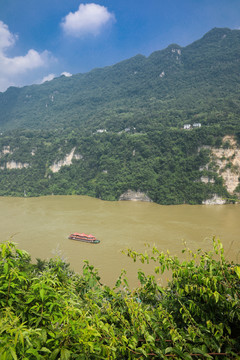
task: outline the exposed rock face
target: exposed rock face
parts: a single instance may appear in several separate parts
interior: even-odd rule
[[[226,203],[226,200],[225,200],[217,195],[218,194],[214,194],[214,196],[210,199],[208,199],[202,202],[202,204],[207,205],[222,205]]]
[[[72,160],[74,159],[78,160],[83,158],[83,156],[79,154],[74,154],[75,150],[75,148],[73,148],[70,153],[66,155],[64,159],[54,163],[52,166],[50,166],[51,171],[54,173],[58,172],[61,168],[63,166],[68,166],[72,164]]]
[[[240,150],[237,146],[235,139],[231,136],[226,136],[222,139],[224,143],[228,142],[232,148],[224,149],[225,148],[214,149],[213,147],[212,152],[213,157],[218,167],[218,172],[222,177],[225,183],[228,193],[232,194],[238,185],[239,181],[240,173]]]
[[[233,136],[226,135],[223,139],[223,143],[228,143],[230,148],[210,148],[211,152],[211,157],[212,161],[216,164],[217,169],[216,170],[219,175],[223,178],[227,191],[231,194],[233,194],[239,183],[240,171],[240,150],[237,146],[236,141]],[[202,175],[201,180],[203,183],[214,182],[207,177]],[[208,170],[209,164],[206,165],[198,170]],[[209,149],[209,147],[201,147],[205,148]]]
[[[203,176],[200,178],[201,182],[206,183],[215,183],[215,180],[214,179],[207,176]]]
[[[4,155],[6,154],[10,154],[14,153],[10,150],[10,146],[4,146],[2,151],[2,155],[3,153]]]
[[[2,157],[7,154],[13,154],[13,152],[10,148],[10,146],[3,146],[2,152],[1,150],[0,153],[0,157]]]
[[[9,170],[14,169],[21,169],[29,167],[29,164],[27,163],[22,163],[18,162],[18,163],[12,160],[12,161],[7,162],[6,165],[1,167],[1,169],[11,169]]]
[[[75,154],[74,153],[73,158],[77,160],[83,159],[83,156],[80,154]]]
[[[202,148],[205,149],[210,150],[210,154],[211,162],[198,170],[203,171],[208,171],[213,166],[218,175],[222,177],[224,181],[224,184],[229,194],[234,194],[240,197],[235,191],[239,184],[240,172],[240,150],[237,146],[237,142],[233,136],[228,135],[223,138],[223,147],[219,148],[212,148],[205,146],[199,148],[199,152]],[[201,203],[208,205],[221,205],[226,203],[226,200],[223,199],[216,194],[212,198],[204,201]],[[204,175],[199,179],[204,183],[214,183],[214,180],[211,175]]]
[[[152,202],[152,201],[145,193],[138,191],[133,191],[129,189],[119,197],[119,200],[122,201],[128,200],[135,201]]]

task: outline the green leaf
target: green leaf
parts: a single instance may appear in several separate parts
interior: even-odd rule
[[[192,356],[191,356],[187,353],[185,351],[184,356],[184,360],[193,360]]]
[[[173,348],[173,353],[174,353],[178,355],[183,359],[185,359],[185,354],[180,350],[176,348]]]
[[[137,348],[136,350],[140,352],[146,357],[147,357],[147,354],[145,350],[141,347],[142,348]]]
[[[11,346],[9,349],[14,360],[17,360],[18,359],[15,351]]]
[[[51,353],[51,351],[45,347],[42,347],[40,350],[40,351],[45,352]]]
[[[45,329],[42,330],[42,335],[41,335],[43,343],[44,342],[46,342],[47,338],[47,333]]]
[[[4,273],[7,274],[8,270],[8,263],[4,263]]]
[[[70,351],[66,349],[61,349],[61,358],[59,359],[64,360],[69,360],[70,359],[70,355],[71,355]]]
[[[123,334],[122,339],[125,343],[128,343],[128,340],[126,336],[124,335]]]
[[[155,341],[154,337],[148,334],[146,337],[146,341],[149,342],[153,342],[151,343],[155,342]]]
[[[235,271],[239,279],[240,279],[240,266],[236,266],[235,269]]]
[[[32,354],[38,359],[40,357],[38,351],[35,349],[31,348],[27,350],[27,353]]]
[[[49,335],[54,338],[56,337],[56,334],[54,332],[50,331],[48,331],[48,335]]]
[[[58,355],[60,351],[60,349],[55,349],[51,354],[49,358],[49,360],[55,360]]]
[[[28,304],[32,302],[34,299],[35,301],[35,296],[32,296],[28,298],[26,302],[26,304]]]
[[[165,354],[167,354],[173,351],[173,347],[169,347],[165,349]]]
[[[45,294],[44,289],[41,289],[40,291],[40,295],[42,302],[44,299],[44,292]]]
[[[220,294],[216,291],[213,293],[216,303],[219,301]]]
[[[192,351],[194,353],[200,354],[210,359],[212,359],[212,357],[202,350],[198,348],[193,348]]]

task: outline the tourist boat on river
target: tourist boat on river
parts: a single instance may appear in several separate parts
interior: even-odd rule
[[[89,243],[96,244],[100,242],[100,240],[97,240],[96,237],[90,234],[88,235],[84,233],[73,233],[67,238],[74,240],[85,242]]]

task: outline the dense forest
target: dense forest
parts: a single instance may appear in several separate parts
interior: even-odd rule
[[[140,189],[148,194],[153,201],[164,204],[201,203],[203,199],[210,197],[212,193],[217,193],[224,197],[228,196],[221,177],[210,169],[204,171],[205,175],[211,175],[215,177],[215,183],[204,184],[199,180],[203,173],[199,169],[209,161],[209,151],[204,148],[198,151],[202,144],[214,145],[216,143],[221,143],[222,130],[213,127],[209,129],[201,129],[191,132],[180,130],[167,130],[160,132],[153,132],[138,134],[117,134],[113,133],[99,134],[83,137],[76,131],[68,133],[67,139],[65,131],[39,131],[37,136],[30,131],[12,132],[7,136],[0,138],[0,147],[10,149],[0,160],[0,166],[12,161],[30,164],[24,169],[8,169],[0,170],[0,195],[25,196],[60,194],[78,195],[88,195],[108,200],[117,200],[122,193],[128,189],[136,190]],[[64,158],[74,148],[79,160],[73,158],[71,166],[62,166],[58,172],[53,173],[49,166]]]
[[[185,248],[187,260],[182,262],[178,258],[160,252],[154,247],[149,253],[140,254],[128,249],[127,255],[135,261],[154,263],[155,275],[146,276],[140,269],[138,273],[139,285],[134,291],[129,288],[126,273],[122,272],[116,282],[115,286],[111,288],[101,283],[97,270],[86,261],[84,265],[82,274],[76,274],[59,257],[48,261],[37,259],[37,263],[32,264],[29,254],[17,248],[15,244],[8,242],[0,244],[0,359],[5,360],[56,360],[132,359],[182,359],[186,360],[201,359],[240,359],[240,266],[226,261],[221,243],[213,239],[213,251],[206,253],[199,250],[196,254]],[[159,285],[158,276],[171,269],[172,278],[165,287]]]
[[[216,194],[226,199],[237,199],[238,193],[229,195],[222,177],[211,162],[209,147],[221,147],[224,135],[232,135],[239,143],[240,135],[240,104],[239,100],[240,88],[240,30],[213,29],[201,39],[183,48],[174,44],[161,51],[156,51],[147,58],[139,55],[112,66],[100,69],[95,69],[88,73],[75,75],[69,78],[63,76],[43,84],[9,89],[0,95],[0,195],[21,196],[35,196],[53,194],[73,194],[88,195],[107,200],[117,200],[122,193],[128,189],[145,192],[153,201],[163,204],[178,204],[182,203],[199,204]],[[184,125],[188,124],[192,126],[197,123],[202,127],[184,131]],[[203,175],[211,177],[215,182],[204,183],[200,180]],[[64,163],[64,159],[74,151],[74,155],[69,163]],[[63,162],[58,171],[53,171],[53,165]]]
[[[240,75],[239,68],[240,30],[218,29],[213,29],[201,39],[183,48],[175,44],[170,45],[166,49],[154,52],[148,58],[138,55],[115,65],[99,69],[95,69],[88,73],[75,75],[71,77],[61,77],[40,85],[26,86],[22,88],[11,87],[5,92],[0,94],[0,129],[38,129],[75,128],[92,131],[102,128],[116,132],[133,127],[138,131],[159,130],[166,127],[182,127],[184,123],[200,122],[204,125],[219,124],[237,125],[239,117],[239,107]]]

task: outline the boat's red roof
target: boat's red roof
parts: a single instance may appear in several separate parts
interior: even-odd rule
[[[73,233],[72,235],[76,236],[87,237],[91,237],[95,238],[92,234],[86,235],[88,234],[82,233]]]

